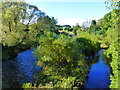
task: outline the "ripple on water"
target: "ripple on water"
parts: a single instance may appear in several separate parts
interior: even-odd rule
[[[19,53],[17,57],[13,59],[5,61],[2,62],[2,71],[3,69],[2,76],[3,81],[2,79],[3,88],[10,88],[14,87],[12,88],[16,87],[16,83],[18,88],[20,86],[24,83],[29,82],[34,82],[35,78],[34,79],[34,74],[41,69],[38,65],[37,67],[36,64],[37,58],[33,56],[35,54],[31,53],[35,50],[29,49],[31,50],[27,50],[23,52]]]

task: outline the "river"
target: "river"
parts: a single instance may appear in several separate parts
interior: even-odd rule
[[[21,87],[23,83],[25,83],[29,82],[34,83],[35,79],[34,77],[36,72],[41,69],[38,65],[37,67],[36,64],[37,58],[33,56],[35,54],[31,53],[35,50],[31,49],[29,50],[27,50],[18,54],[19,55],[15,58],[10,60],[6,60],[2,62],[2,87],[5,88],[18,88],[16,87],[20,88]]]
[[[38,65],[37,67],[36,64],[37,58],[34,57],[32,52],[35,50],[31,49],[29,50],[27,50],[18,54],[18,56],[13,59],[9,60],[4,60],[2,63],[2,87],[5,88],[19,88],[21,87],[23,83],[25,83],[29,82],[34,83],[35,79],[34,77],[36,72],[40,70],[41,69]],[[110,70],[109,65],[106,64],[106,59],[104,55],[103,54],[104,50],[101,50],[97,53],[99,54],[99,58],[98,62],[92,65],[90,69],[90,73],[88,75],[88,79],[86,81],[85,88],[108,88],[108,87],[110,83]]]
[[[107,65],[107,61],[105,55],[103,54],[104,50],[102,48],[99,52],[98,50],[98,57],[99,55],[98,62],[94,64],[92,64],[92,66],[90,68],[90,73],[88,75],[88,79],[86,81],[85,87],[83,88],[109,88],[110,82],[111,82],[110,79],[110,68],[108,64]]]

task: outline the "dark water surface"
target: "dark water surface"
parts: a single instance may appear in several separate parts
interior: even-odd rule
[[[103,49],[98,52],[99,58],[97,59],[99,59],[97,63],[93,64],[90,69],[90,73],[88,74],[88,78],[85,85],[85,88],[109,88],[110,80],[110,68],[108,64],[106,64],[107,62],[106,63],[106,58],[103,53],[105,51]]]
[[[37,71],[41,69],[40,67],[35,65],[37,60],[38,59],[32,56],[35,54],[31,53],[35,50],[29,49],[31,50],[27,50],[23,52],[19,53],[17,57],[13,59],[4,61],[2,63],[2,88],[14,88],[21,87],[23,83],[32,82],[33,84],[35,80],[34,76]]]
[[[33,55],[35,54],[31,53],[35,50],[29,49],[31,50],[27,50],[23,52],[19,53],[17,57],[13,59],[4,61],[2,63],[2,84],[3,88],[14,88],[21,87],[23,83],[31,82],[34,83],[35,79],[34,77],[36,72],[40,70],[41,68],[38,66],[36,66],[37,57],[36,59]],[[88,78],[85,85],[85,88],[108,88],[108,87],[110,83],[110,70],[109,65],[106,64],[106,58],[103,54],[104,50],[101,50],[97,53],[99,54],[99,58],[98,62],[92,65],[90,69],[90,73],[88,74]]]

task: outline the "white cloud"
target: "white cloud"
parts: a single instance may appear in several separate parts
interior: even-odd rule
[[[89,18],[91,19],[85,18],[61,18],[56,20],[59,22],[56,24],[61,25],[68,25],[75,26],[77,22],[80,26],[81,25],[84,24],[82,23],[87,21],[90,22],[92,20],[96,20],[97,22],[98,18]]]
[[[58,25],[71,25],[71,26],[76,25],[76,23],[82,24],[81,23],[85,20],[81,18],[82,19],[78,18],[72,18],[68,19],[64,18],[61,18],[56,21],[58,21]]]

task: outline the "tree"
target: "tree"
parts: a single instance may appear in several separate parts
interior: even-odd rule
[[[57,22],[54,17],[49,18],[51,17],[48,16],[46,16],[43,18],[40,17],[37,22],[38,28],[41,29],[42,33],[43,32],[46,30],[54,31],[56,26]]]
[[[10,2],[4,2],[3,4],[2,11],[3,11],[1,15],[2,17],[2,29],[1,27],[2,33],[2,44],[8,46],[16,46],[22,44],[26,44],[27,42],[25,41],[30,41],[31,33],[35,34],[35,32],[30,30],[29,26],[34,23],[36,22],[36,21],[39,17],[43,17],[45,16],[44,12],[41,12],[36,6],[30,5],[24,2],[14,2],[8,3]],[[36,35],[32,35],[34,36]]]
[[[79,24],[77,22],[75,27],[74,25],[73,27],[73,31],[76,36],[78,32],[81,31],[81,28]]]
[[[96,25],[96,20],[92,20],[91,23],[91,25]]]
[[[85,31],[85,24],[83,22],[81,26],[82,31]]]
[[[39,88],[43,88],[41,87],[48,88],[71,88],[77,86],[75,87],[79,87],[84,84],[83,83],[86,78],[88,71],[89,67],[87,64],[87,60],[86,62],[84,52],[91,43],[92,45],[91,41],[83,38],[76,39],[76,37],[72,37],[61,34],[60,34],[58,38],[56,38],[56,34],[52,32],[45,31],[44,33],[45,34],[41,36],[39,40],[40,44],[35,52],[35,54],[38,58],[38,60],[37,65],[41,66],[43,70],[41,71],[37,77],[37,81],[36,83],[38,87]],[[24,86],[24,87],[28,84],[22,86]],[[89,51],[88,53],[90,53]],[[86,48],[83,48],[84,47]]]
[[[119,42],[120,38],[120,32],[119,34],[120,30],[119,27],[120,29],[120,8],[119,10],[120,5],[120,1],[118,0],[112,0],[111,3],[112,3],[110,7],[112,7],[115,12],[114,12],[111,14],[113,19],[112,19],[114,23],[112,23],[113,28],[112,26],[111,30],[107,31],[110,32],[111,34],[111,38],[110,36],[109,40],[107,39],[108,41],[110,44],[109,48],[106,53],[107,53],[108,57],[111,58],[112,58],[112,62],[110,64],[112,68],[113,72],[113,75],[111,75],[111,81],[112,79],[110,86],[110,88],[118,88],[119,90],[120,86],[119,80],[120,76],[119,74],[120,68],[120,62],[119,58],[120,54],[119,56],[120,52],[119,47],[120,43],[119,45],[120,41]],[[109,33],[107,34],[107,38],[109,37]]]
[[[0,13],[0,15],[2,18],[2,23],[1,32],[3,33],[0,33],[1,38],[0,39],[2,40],[0,40],[3,45],[3,47],[5,47],[3,51],[4,51],[3,54],[6,50],[7,51],[9,52],[5,53],[5,56],[10,56],[12,57],[16,55],[21,51],[22,51],[31,47],[35,47],[38,43],[38,37],[40,34],[41,33],[40,30],[44,29],[51,30],[49,29],[53,30],[55,29],[50,29],[54,27],[56,22],[53,21],[55,21],[54,18],[50,18],[46,16],[44,12],[40,11],[36,6],[28,4],[24,2],[3,2],[2,13]],[[39,18],[43,18],[44,20],[45,21],[40,23],[42,24],[43,23],[45,24],[44,27],[38,28],[35,26]],[[47,21],[47,25],[46,23]],[[14,52],[11,52],[12,51]]]

